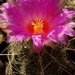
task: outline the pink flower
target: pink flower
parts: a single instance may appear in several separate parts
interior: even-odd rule
[[[4,3],[0,9],[4,12],[1,14],[0,15],[0,19],[6,21],[9,25],[8,24],[8,29],[12,30],[13,31],[9,34],[8,35],[8,41],[11,42],[17,40],[18,42],[22,42],[23,39],[28,37],[31,38],[32,38],[33,42],[33,48],[36,53],[40,53],[41,52],[44,45],[49,45],[53,47],[51,41],[57,42],[57,43],[61,42],[65,44],[67,43],[68,39],[67,35],[71,36],[75,36],[75,32],[72,28],[75,26],[70,23],[74,21],[69,18],[73,17],[75,15],[75,11],[71,10],[72,9],[66,8],[61,10],[61,6],[64,7],[59,5],[63,3],[61,0],[12,0],[13,3],[12,4],[8,3]]]

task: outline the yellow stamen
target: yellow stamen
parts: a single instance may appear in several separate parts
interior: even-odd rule
[[[44,25],[43,27],[44,24],[42,19],[37,18],[33,21],[35,22],[31,22],[31,25],[35,26],[33,27],[34,31],[34,34],[39,34],[43,33],[43,29]]]

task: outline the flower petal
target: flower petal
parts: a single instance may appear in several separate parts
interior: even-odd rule
[[[41,35],[32,35],[33,42],[33,46],[34,52],[39,53],[42,51],[43,45],[43,40]]]
[[[64,30],[65,34],[71,36],[75,36],[75,32],[72,28],[65,26]]]
[[[20,34],[21,35],[30,36],[30,34],[24,29],[20,26],[14,25],[10,25],[6,28],[13,31],[9,34],[12,35],[16,35]]]
[[[23,20],[23,16],[21,12],[17,7],[13,5],[8,3],[4,3],[2,6],[3,9],[4,7],[3,12],[1,15],[5,17],[3,18],[6,18],[8,21],[9,22],[13,24],[22,25],[21,23]],[[12,11],[13,9],[13,13]],[[21,17],[20,18],[20,16],[21,16]]]
[[[68,38],[67,35],[60,33],[58,36],[60,42],[64,43],[65,44],[69,43],[68,42]]]
[[[69,27],[71,28],[74,28],[75,26],[75,22],[73,21],[70,22],[65,25]]]
[[[46,46],[49,46],[53,48],[54,50],[55,47],[54,42],[50,40],[47,40],[44,42]]]
[[[53,22],[54,26],[60,25],[62,22],[64,26],[65,24],[63,23],[68,23],[69,21],[73,22],[73,21],[69,19],[72,18],[74,15],[75,17],[75,11],[71,10],[73,9],[68,8],[64,8],[64,10],[63,8],[61,13],[58,14],[60,15],[57,15]],[[59,22],[58,23],[58,21],[59,21]]]
[[[64,1],[63,2],[61,0],[16,0],[17,3],[20,10],[20,8],[23,13],[26,16],[26,18],[32,19],[30,17],[35,18],[35,17],[40,17],[40,18],[43,17],[44,18],[43,14],[46,15],[45,17],[47,16],[48,17],[50,15],[50,16],[55,16],[59,12],[60,9],[62,9],[59,7],[60,4],[62,5],[62,3],[64,3]],[[46,13],[48,13],[46,14]],[[49,15],[47,16],[47,15]],[[32,13],[32,14],[31,14]]]
[[[11,42],[16,41],[19,43],[21,43],[25,37],[24,35],[17,35],[11,36],[7,35],[9,36],[7,40],[7,42]]]
[[[74,11],[70,8],[64,8],[63,10],[62,8],[63,15],[67,18],[71,18],[75,15],[75,11]]]
[[[49,32],[47,35],[48,38],[53,41],[59,43],[58,34],[59,34],[63,31],[63,27],[60,27],[60,26],[56,28]]]

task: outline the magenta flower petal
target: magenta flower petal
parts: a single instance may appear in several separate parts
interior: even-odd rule
[[[32,36],[33,42],[33,44],[34,52],[39,53],[42,51],[43,45],[43,40],[41,35],[34,35]]]
[[[21,25],[21,23],[23,19],[22,18],[23,18],[22,15],[22,14],[17,7],[8,3],[4,3],[2,6],[2,9],[4,6],[5,12],[3,9],[4,13],[3,11],[3,16],[4,16],[6,20],[9,20],[7,21],[13,24]],[[13,9],[13,13],[12,11]],[[18,11],[18,15],[17,13]],[[20,17],[21,16],[21,19]],[[18,20],[18,18],[19,18],[19,19]]]
[[[64,34],[71,36],[75,36],[75,32],[72,28],[68,27],[65,27],[64,31],[66,32]]]
[[[32,13],[33,15],[38,14],[39,15],[39,13],[41,13],[42,16],[43,16],[42,13],[46,13],[48,11],[50,13],[50,11],[51,11],[51,14],[53,13],[53,14],[57,14],[58,10],[59,10],[59,5],[60,5],[60,2],[61,0],[57,0],[57,1],[56,0],[27,0],[25,1],[25,0],[16,0],[16,1],[18,5],[22,10],[26,14]],[[56,13],[53,12],[56,12]],[[47,10],[45,11],[45,10]],[[50,9],[51,9],[51,10]],[[58,10],[57,9],[58,9]],[[43,10],[43,11],[42,10]],[[41,12],[40,12],[41,11]]]
[[[44,42],[46,46],[49,46],[53,48],[54,50],[55,47],[54,42],[50,40],[48,40]]]
[[[9,29],[13,31],[10,33],[10,35],[17,35],[18,34],[18,35],[25,35],[25,36],[28,36],[31,35],[27,32],[22,27],[14,25],[13,26],[11,25],[6,28]],[[14,26],[14,27],[13,26]],[[15,33],[16,32],[16,33]]]
[[[7,40],[8,42],[17,41],[19,42],[17,43],[21,43],[25,37],[24,35],[17,35],[11,36],[7,35],[9,36]]]
[[[67,23],[67,26],[71,28],[74,28],[75,26],[75,22],[73,21],[74,22],[70,21],[72,22]]]
[[[70,18],[74,16],[75,14],[75,12],[70,8],[65,8],[67,9],[62,9],[63,14],[67,19],[67,17]]]
[[[54,41],[60,43],[58,42],[63,42],[65,45],[67,43],[68,39],[66,35],[73,36],[75,36],[75,32],[72,28],[65,26],[61,26],[57,27],[54,31],[49,32],[47,35],[48,38]]]
[[[59,41],[65,44],[69,43],[68,42],[68,38],[64,33],[63,35],[59,35]]]
[[[58,35],[60,34],[61,36],[64,30],[64,27],[63,26],[59,26],[57,27],[53,30],[47,34],[47,37],[52,40],[52,41],[57,42],[59,43],[60,41]]]
[[[73,21],[69,19],[71,18],[75,15],[75,11],[71,10],[73,9],[65,8],[66,9],[62,9],[62,14],[61,12],[59,16],[58,14],[54,21],[54,26],[60,25],[58,26],[63,25],[65,26],[65,23],[67,26],[69,22],[71,22]],[[58,23],[58,21],[59,21],[59,22]]]
[[[75,11],[71,10],[73,9],[67,8],[62,8],[64,7],[63,2],[65,5],[65,0],[64,1],[62,0],[12,0],[13,3],[12,4],[8,3],[5,3],[1,6],[0,11],[1,9],[3,13],[0,14],[0,20],[4,20],[8,25],[7,29],[9,29],[13,31],[9,34],[8,35],[8,41],[11,42],[17,40],[19,43],[22,42],[23,39],[28,37],[32,38],[33,42],[33,46],[34,52],[39,53],[42,51],[44,45],[50,45],[53,49],[54,47],[54,46],[52,42],[50,42],[51,41],[53,41],[58,43],[63,42],[61,43],[67,44],[68,39],[67,35],[71,36],[75,36],[75,31],[71,28],[75,27],[74,21],[69,18],[73,18],[71,17],[75,16]],[[50,40],[48,43],[47,41],[49,40]],[[61,4],[61,8],[60,6]]]

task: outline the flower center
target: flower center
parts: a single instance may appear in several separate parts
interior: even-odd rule
[[[36,18],[32,23],[31,21],[31,25],[33,25],[33,30],[34,30],[33,34],[43,34],[44,33],[43,29],[44,25],[44,23],[42,19]]]

